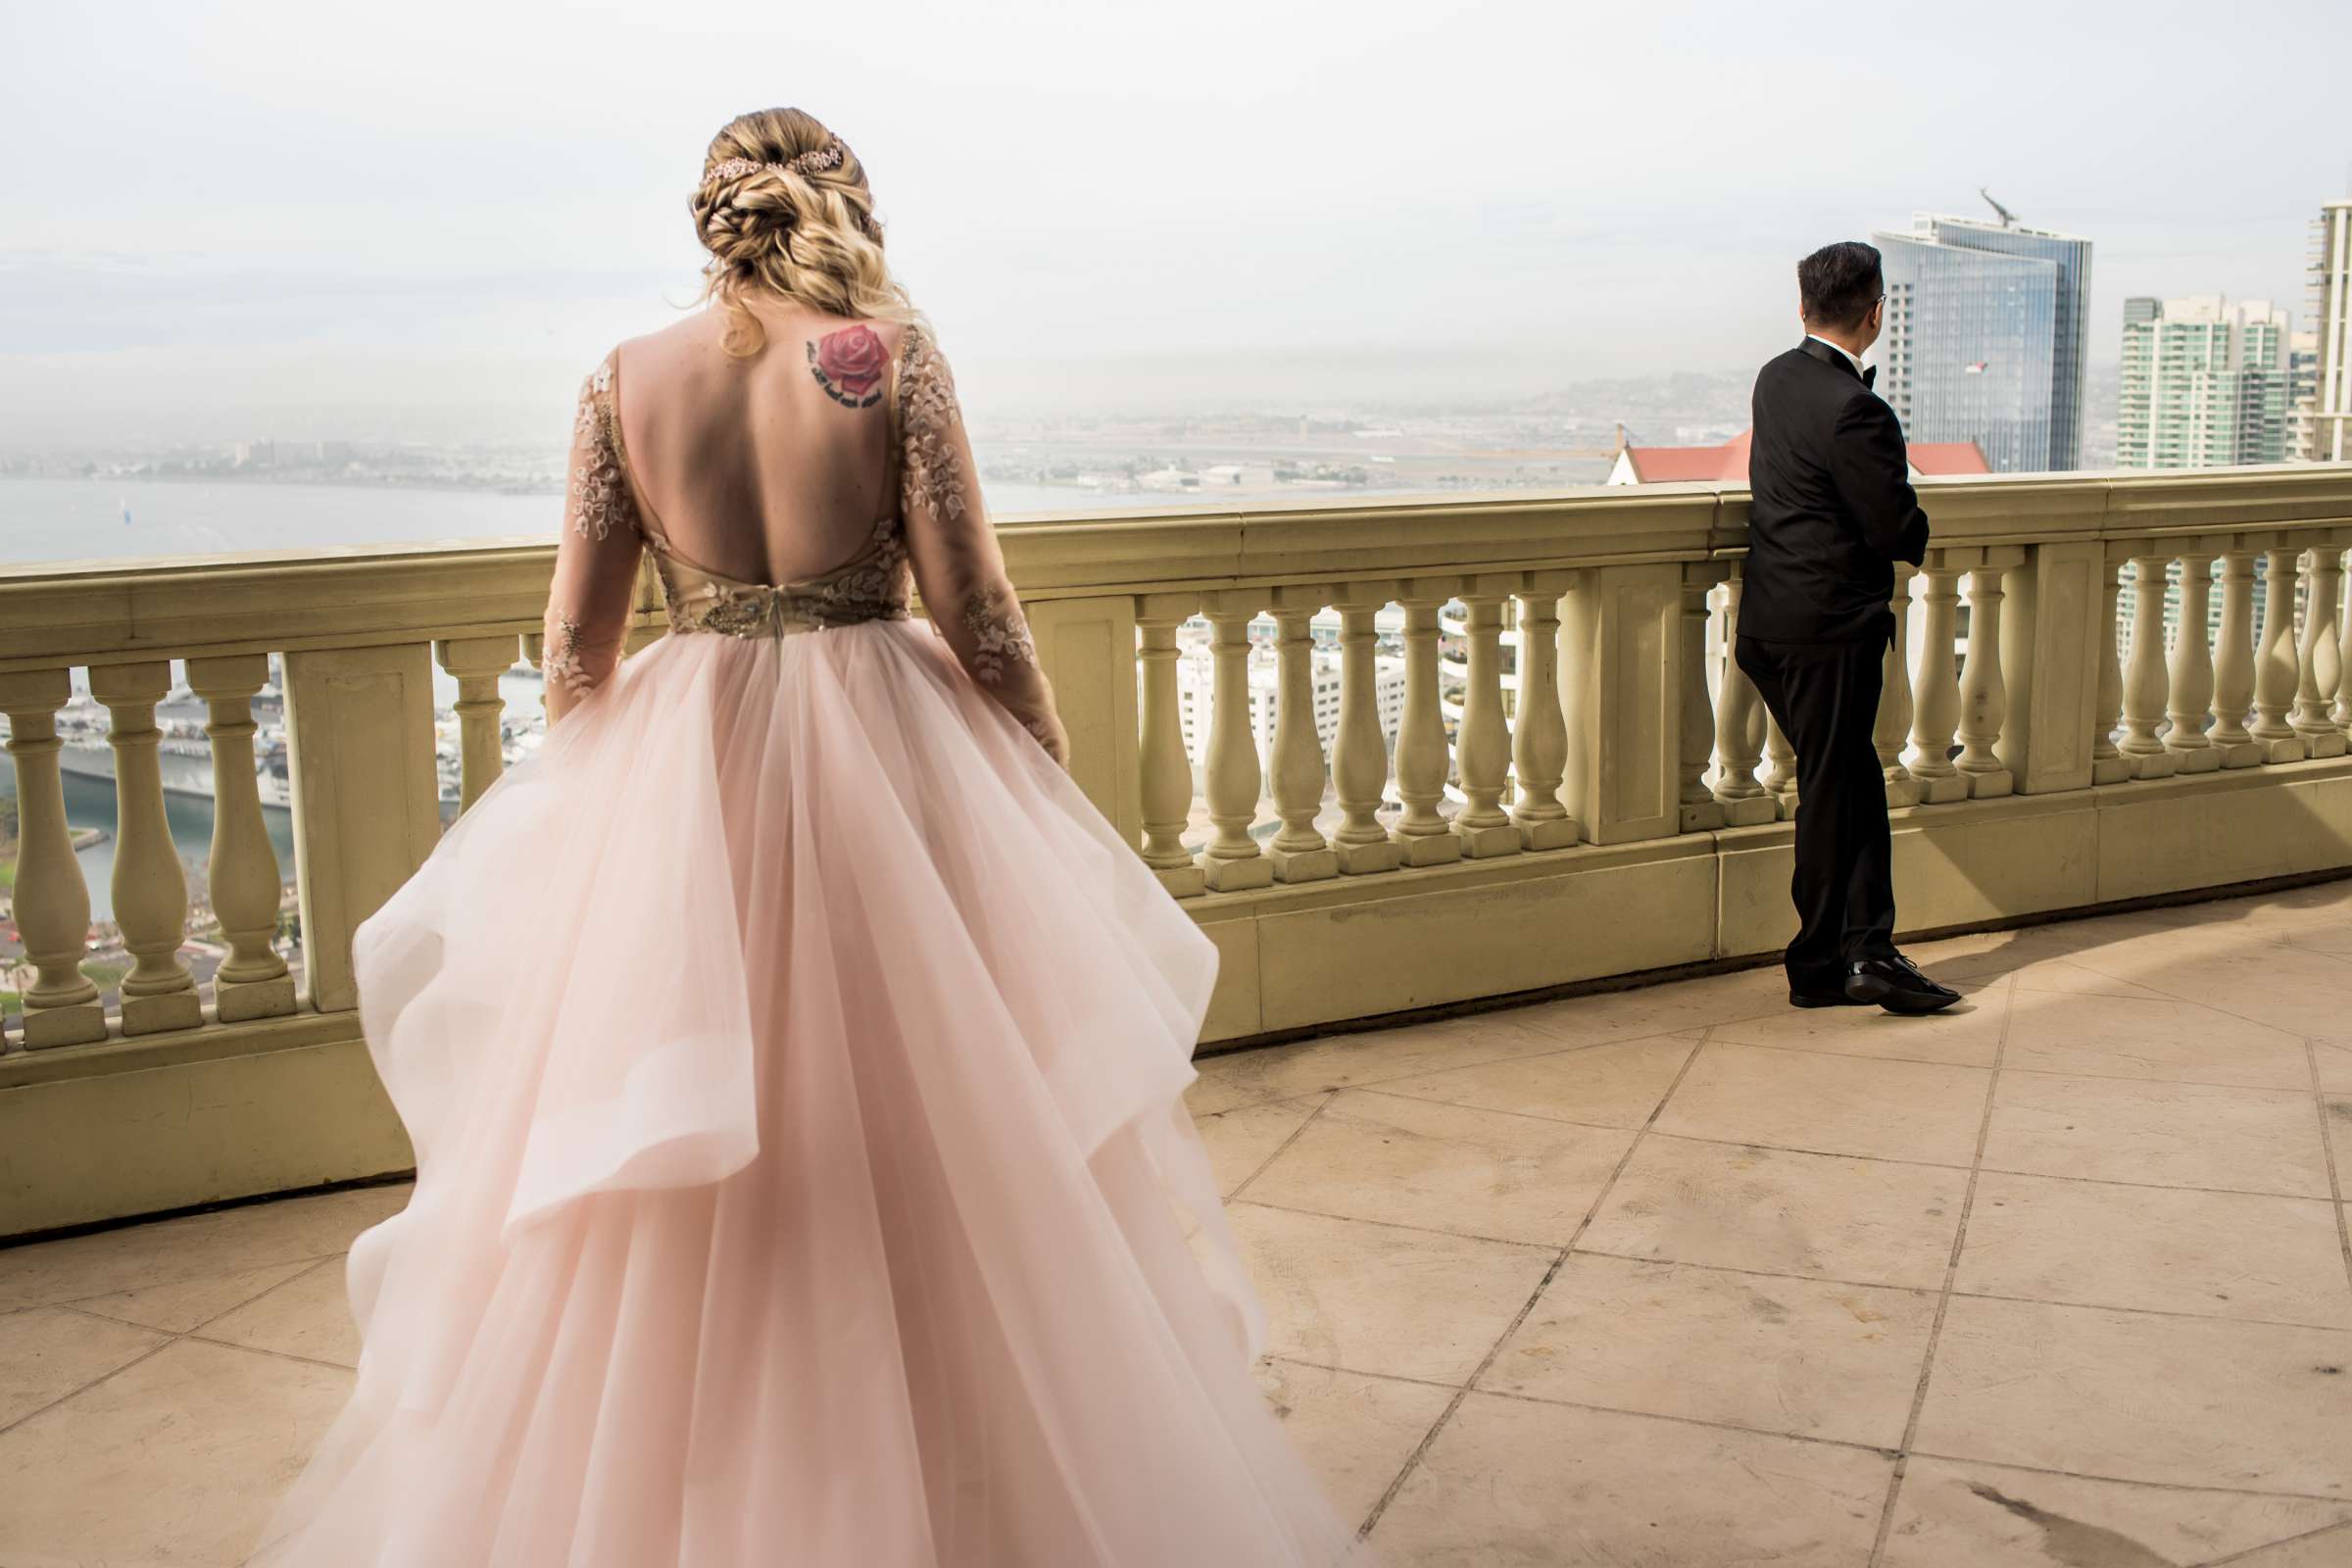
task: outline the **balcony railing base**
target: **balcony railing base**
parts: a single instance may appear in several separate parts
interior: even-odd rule
[[[301,1014],[248,1023],[211,1021],[169,1036],[137,1036],[67,1052],[21,1053],[0,1061],[0,1142],[11,1153],[0,1173],[0,1239],[385,1174],[413,1167],[415,1154],[368,1059],[356,1013]]]
[[[1689,973],[1693,965],[1768,959],[1790,936],[1791,825],[1777,822],[1608,846],[1588,845],[1205,895],[1185,902],[1223,957],[1203,1044],[1221,1048],[1499,998],[1527,998],[1631,975]],[[69,1052],[22,1051],[0,1059],[0,1146],[12,1153],[0,1185],[0,1238],[402,1171],[415,1157],[367,1056],[354,1011],[211,1021],[172,1035],[124,1038]],[[1955,932],[2352,870],[2352,758],[1898,810],[1892,818],[1896,882],[1905,931]]]

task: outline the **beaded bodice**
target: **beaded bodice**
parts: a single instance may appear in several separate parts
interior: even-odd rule
[[[766,584],[734,578],[688,562],[648,530],[658,576],[662,584],[668,629],[674,633],[711,633],[742,638],[775,637],[875,621],[906,619],[910,613],[910,573],[898,518],[880,521],[866,547],[857,557],[820,575],[780,584]]]
[[[935,630],[972,680],[987,691],[1057,760],[1067,757],[1067,739],[1054,710],[1051,686],[984,510],[951,372],[926,327],[907,322],[895,351],[863,320],[814,335],[803,346],[810,379],[808,397],[822,396],[826,420],[886,417],[882,516],[852,558],[819,574],[776,583],[736,577],[680,554],[635,480],[618,412],[618,355],[609,356],[583,386],[575,419],[566,518],[546,612],[543,660],[552,717],[597,692],[617,667],[634,615],[641,560],[650,554],[662,590],[668,632],[758,640],[908,619],[917,585]]]

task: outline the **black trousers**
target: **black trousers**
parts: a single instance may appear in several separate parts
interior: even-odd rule
[[[1739,636],[1734,655],[1795,752],[1799,807],[1794,819],[1794,871],[1790,888],[1800,931],[1784,956],[1789,982],[1795,989],[1836,991],[1848,960],[1892,955],[1895,916],[1884,772],[1872,740],[1882,688],[1886,640],[1813,644],[1778,642]]]

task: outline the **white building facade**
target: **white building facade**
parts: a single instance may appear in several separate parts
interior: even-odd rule
[[[2309,266],[2312,340],[2310,389],[2295,411],[2295,456],[2307,461],[2352,462],[2352,198],[2328,202],[2313,224]]]

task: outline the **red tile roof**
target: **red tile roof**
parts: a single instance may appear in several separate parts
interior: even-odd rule
[[[1908,461],[1922,475],[1977,474],[1991,472],[1989,466],[1976,441],[1951,443],[1907,443]]]
[[[1698,447],[1628,447],[1627,452],[1639,482],[1716,481],[1743,482],[1746,477],[1752,432],[1746,431],[1720,446]]]
[[[1625,450],[1639,483],[1658,483],[1685,481],[1746,482],[1752,429],[1717,447],[1629,447]],[[1906,443],[1909,463],[1923,476],[1991,472],[1979,445],[1971,441],[1951,443]]]

